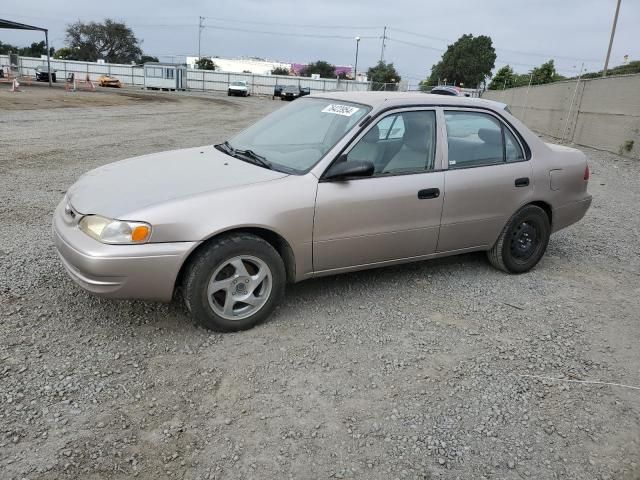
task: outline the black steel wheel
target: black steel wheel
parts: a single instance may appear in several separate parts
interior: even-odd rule
[[[504,228],[495,244],[488,253],[488,257],[491,263],[497,268],[510,273],[523,273],[528,271],[538,263],[545,253],[551,232],[551,227],[548,215],[543,209],[535,205],[527,205],[513,215]]]

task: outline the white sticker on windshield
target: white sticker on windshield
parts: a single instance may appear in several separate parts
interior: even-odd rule
[[[352,106],[345,105],[335,104],[331,104],[327,106],[321,111],[324,113],[329,113],[346,116],[351,116],[360,109]]]

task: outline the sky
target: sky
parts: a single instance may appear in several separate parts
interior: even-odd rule
[[[557,71],[566,76],[576,76],[583,62],[587,71],[601,70],[603,66],[617,0],[458,0],[454,2],[419,0],[242,0],[111,0],[107,2],[92,2],[85,0],[10,2],[6,0],[0,17],[50,29],[50,44],[58,49],[64,45],[66,24],[76,21],[101,21],[107,17],[123,21],[133,29],[145,53],[159,56],[162,61],[183,61],[182,55],[196,55],[198,50],[198,17],[205,17],[201,40],[201,55],[229,57],[254,56],[287,62],[305,63],[322,59],[337,65],[354,65],[356,50],[356,36],[360,37],[358,57],[358,71],[376,64],[381,55],[383,27],[387,26],[387,41],[383,59],[394,64],[404,79],[416,83],[427,76],[432,65],[438,62],[448,45],[465,33],[490,36],[497,51],[496,69],[508,63],[518,72],[526,72],[551,58],[555,59]],[[622,0],[610,66],[621,64],[625,54],[632,60],[640,60],[640,0]],[[23,46],[42,39],[42,33],[0,30],[0,41]]]

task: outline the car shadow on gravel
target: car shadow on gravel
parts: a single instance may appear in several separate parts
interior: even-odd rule
[[[470,276],[479,273],[485,274],[492,269],[486,261],[483,253],[472,253],[462,255],[323,277],[288,285],[284,300],[264,326],[276,321],[286,322],[290,319],[305,317],[309,309],[319,305],[335,308],[345,301],[362,301],[362,306],[370,302],[373,296],[384,303],[399,288],[411,287],[419,279],[426,279],[437,284],[450,272],[454,273],[463,268]],[[118,324],[144,328],[161,328],[169,332],[184,332],[200,328],[191,318],[178,293],[170,303],[106,299],[93,296],[83,291],[69,280],[61,279],[64,284],[60,297],[73,297],[73,306],[92,313],[78,318],[76,321],[87,322],[97,321],[101,324]]]
[[[316,278],[287,286],[287,297],[292,297],[298,295],[315,295],[321,288],[341,288],[358,285],[371,289],[387,288],[391,284],[399,282],[413,280],[417,277],[423,276],[428,277],[437,282],[437,278],[433,277],[449,270],[454,271],[460,269],[480,269],[484,271],[493,269],[488,263],[483,252],[475,252],[466,254],[397,265],[364,270]]]

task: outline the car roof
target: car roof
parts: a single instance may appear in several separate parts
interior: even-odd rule
[[[363,92],[325,92],[312,94],[310,97],[330,99],[340,101],[359,103],[371,106],[372,108],[387,107],[401,107],[404,105],[420,105],[429,106],[442,105],[446,106],[473,107],[483,107],[495,110],[503,110],[506,104],[480,98],[457,96],[451,96],[431,94],[419,92],[396,92],[374,91],[367,91]]]

